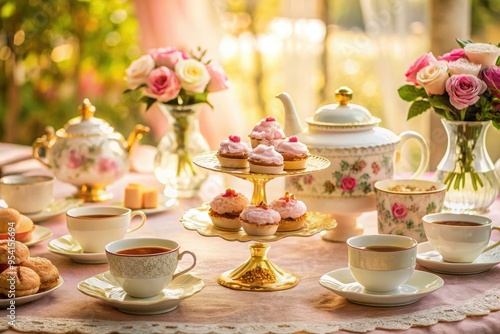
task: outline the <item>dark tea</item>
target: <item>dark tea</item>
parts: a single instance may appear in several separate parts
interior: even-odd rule
[[[459,226],[480,226],[483,224],[473,222],[465,221],[437,221],[439,222],[434,222],[434,224],[444,225]]]
[[[140,247],[121,250],[115,253],[118,253],[116,254],[131,255],[149,255],[154,254],[163,253],[171,251],[171,249],[169,248],[163,247],[152,246],[148,247]]]
[[[400,251],[408,249],[408,248],[396,246],[386,245],[374,245],[372,246],[368,246],[364,247],[366,250],[370,250],[380,252],[389,252]]]

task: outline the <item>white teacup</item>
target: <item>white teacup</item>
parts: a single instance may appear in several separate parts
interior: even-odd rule
[[[450,262],[465,263],[473,262],[484,252],[500,245],[500,241],[488,246],[493,228],[500,231],[500,227],[492,226],[492,220],[486,217],[477,215],[446,213],[438,213],[424,216],[422,219],[427,238],[433,248],[437,250],[441,255],[444,261]]]
[[[361,235],[347,239],[349,268],[353,276],[365,289],[377,292],[385,292],[394,290],[406,282],[413,274],[416,262],[416,251],[417,241],[410,237],[394,235],[375,235]]]
[[[113,241],[123,239],[125,235],[142,227],[146,220],[146,215],[141,211],[133,211],[127,208],[108,206],[89,206],[70,209],[66,213],[67,228],[70,234],[75,241],[79,243],[84,252],[93,253],[103,253],[107,244]],[[132,218],[138,215],[142,217],[139,225],[133,228],[129,228]]]
[[[0,197],[6,202],[8,206],[13,208],[23,214],[31,214],[39,212],[47,208],[53,199],[53,185],[55,181],[55,177],[46,175],[32,175],[28,176],[22,175],[8,175],[10,176],[5,176],[0,179]]]
[[[127,294],[133,297],[140,298],[146,298],[154,296],[160,293],[174,278],[191,270],[196,264],[196,257],[194,253],[187,251],[179,252],[180,246],[176,241],[156,238],[132,238],[115,241],[109,244],[105,248],[111,274]],[[176,273],[178,261],[182,259],[185,254],[189,254],[192,258],[193,262],[188,268]]]

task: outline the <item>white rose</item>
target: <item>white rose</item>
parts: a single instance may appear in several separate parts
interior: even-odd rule
[[[179,60],[175,66],[175,71],[182,83],[182,87],[188,92],[197,93],[203,93],[210,80],[210,75],[204,64],[194,59]]]
[[[457,60],[452,62],[448,62],[448,66],[450,74],[451,75],[466,74],[470,74],[473,75],[477,77],[481,69],[481,65],[473,63],[468,60],[464,58],[461,58]]]
[[[485,66],[491,66],[495,65],[497,59],[500,54],[500,49],[496,46],[491,44],[481,43],[469,43],[464,46],[464,50],[466,55],[471,62]]]
[[[125,79],[127,82],[130,89],[135,89],[141,85],[147,83],[147,79],[148,75],[155,67],[155,63],[152,57],[148,54],[142,56],[138,59],[132,62],[130,66],[126,70],[126,75]]]
[[[446,86],[446,82],[449,77],[448,70],[448,63],[445,61],[437,61],[431,63],[427,66],[423,68],[418,72],[416,77],[417,81],[426,91],[428,95],[440,95],[444,93]]]

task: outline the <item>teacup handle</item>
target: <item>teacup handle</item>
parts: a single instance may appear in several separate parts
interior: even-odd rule
[[[410,176],[410,179],[416,179],[427,170],[429,162],[430,156],[429,149],[424,137],[417,132],[413,131],[405,131],[400,134],[400,142],[399,146],[401,147],[407,141],[411,139],[415,139],[419,145],[420,151],[420,157],[421,155],[420,163],[417,169],[414,174]],[[396,151],[396,163],[398,163],[400,159],[400,153],[401,155],[399,148]]]
[[[500,240],[491,245],[486,248],[483,252],[483,253],[492,249],[500,245]],[[496,230],[500,231],[500,227],[496,226],[494,226],[493,225],[492,230]]]
[[[131,229],[127,229],[127,233],[129,233],[137,230],[143,226],[146,220],[146,215],[144,212],[140,211],[132,211],[131,214],[131,222],[134,216],[140,215],[142,217],[141,222],[137,227]]]
[[[186,253],[187,254],[191,255],[193,262],[191,266],[173,275],[172,279],[176,278],[176,277],[189,271],[195,267],[196,263],[196,258],[195,254],[189,251],[183,251],[185,252],[181,252],[178,256],[178,261],[180,261],[183,257]]]

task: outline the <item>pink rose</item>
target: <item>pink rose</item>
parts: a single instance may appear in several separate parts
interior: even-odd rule
[[[479,100],[479,96],[486,91],[487,87],[486,83],[478,78],[472,75],[468,74],[463,74],[459,75],[452,75],[446,83],[446,90],[450,97],[450,103],[456,108],[460,110],[468,107],[475,104]]]
[[[438,60],[444,60],[442,61],[452,62],[462,58],[467,58],[464,49],[460,48],[459,49],[455,49],[450,52],[438,57]]]
[[[77,169],[85,163],[86,159],[87,158],[83,155],[77,153],[75,149],[71,149],[69,152],[70,154],[67,165],[68,168],[73,169]]]
[[[394,203],[391,210],[394,217],[398,219],[402,219],[402,218],[406,217],[407,213],[407,209],[404,205],[396,203]]]
[[[154,61],[152,57],[148,55],[145,55],[132,62],[130,66],[126,70],[126,75],[125,79],[127,82],[130,89],[135,89],[141,85],[146,83],[148,74],[154,69],[155,65]]]
[[[223,68],[217,63],[211,62],[206,66],[210,76],[210,81],[207,87],[207,92],[216,92],[227,89],[229,88],[230,84],[226,74]]]
[[[166,48],[162,48],[154,49],[149,50],[148,52],[154,60],[157,66],[166,66],[173,70],[178,61],[192,58],[189,54],[182,50],[177,49],[170,47]]]
[[[180,91],[181,87],[181,82],[177,76],[174,71],[165,66],[161,66],[151,71],[147,79],[147,85],[148,87],[145,91],[145,95],[155,98],[161,102],[167,102],[177,97]]]
[[[114,172],[115,175],[118,175],[118,167],[115,161],[109,158],[103,158],[98,161],[97,165],[97,169],[99,173],[103,174],[109,172]]]
[[[481,77],[484,81],[488,87],[490,91],[495,97],[500,98],[500,67],[496,66],[493,66],[488,68],[481,73]]]
[[[405,74],[406,78],[406,82],[409,82],[418,85],[417,78],[416,80],[417,74],[422,68],[423,68],[427,66],[431,63],[437,61],[437,60],[431,52],[428,53],[423,55],[416,60],[415,61],[409,68],[406,72]]]
[[[341,189],[345,191],[349,191],[353,190],[356,186],[356,179],[351,177],[345,177],[341,180],[340,187]]]

